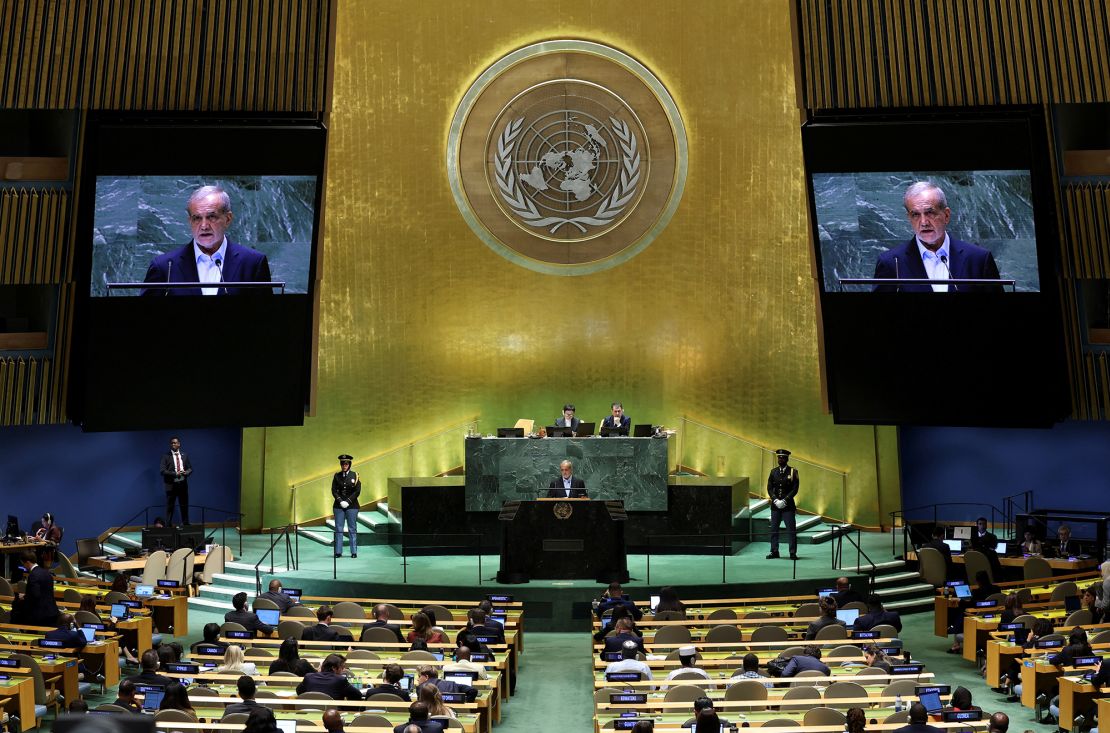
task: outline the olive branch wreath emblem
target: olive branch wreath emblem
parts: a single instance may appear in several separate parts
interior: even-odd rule
[[[512,148],[523,129],[523,117],[508,121],[498,140],[497,155],[495,159],[495,179],[503,199],[513,212],[527,224],[534,227],[550,227],[549,232],[553,234],[562,226],[573,225],[583,233],[587,232],[586,225],[598,226],[607,224],[620,214],[635,195],[639,183],[641,162],[636,135],[625,122],[610,116],[613,133],[619,141],[622,151],[622,163],[619,181],[610,195],[604,198],[591,216],[580,216],[569,218],[546,216],[540,213],[533,201],[524,194],[512,169]]]

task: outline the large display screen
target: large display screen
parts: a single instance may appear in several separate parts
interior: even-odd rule
[[[313,346],[312,328],[327,130],[316,120],[264,117],[171,116],[92,112],[86,125],[75,241],[79,283],[68,410],[71,418],[87,430],[180,429],[199,427],[302,424],[308,400]]]
[[[1044,426],[1062,418],[1069,412],[1058,283],[1058,247],[1052,175],[1044,110],[1038,107],[868,110],[848,113],[811,112],[802,127],[815,271],[819,295],[822,347],[829,404],[838,423]]]
[[[238,294],[244,293],[303,294],[308,292],[315,214],[316,176],[156,176],[97,176],[95,193],[90,290],[91,296]],[[204,267],[205,243],[218,280],[277,284],[271,288],[211,287],[205,288],[159,287],[164,284],[199,283]],[[151,288],[136,288],[134,283],[151,283]],[[214,211],[199,211],[210,203]]]

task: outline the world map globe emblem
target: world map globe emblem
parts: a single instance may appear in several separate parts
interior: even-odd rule
[[[645,162],[636,128],[628,124],[622,117],[636,118],[623,109],[614,114],[592,99],[591,110],[584,107],[548,109],[552,100],[542,98],[523,115],[507,118],[501,131],[495,155],[495,182],[504,204],[524,226],[546,229],[549,235],[579,238],[597,234],[618,223],[634,203],[641,186]],[[534,107],[544,110],[535,114]]]

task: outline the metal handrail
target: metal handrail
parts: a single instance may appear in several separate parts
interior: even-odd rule
[[[727,559],[731,554],[731,547],[734,542],[739,543],[741,547],[749,545],[757,541],[767,541],[770,537],[770,530],[759,531],[695,534],[684,533],[678,534],[648,534],[644,536],[647,542],[646,563],[646,583],[651,584],[651,562],[653,541],[661,539],[688,538],[704,538],[708,541],[698,544],[702,547],[720,547],[721,555],[722,583],[727,583]],[[816,535],[829,530],[808,529],[796,531],[796,537]],[[792,579],[797,579],[797,560],[791,560]],[[783,540],[787,540],[786,530],[782,529],[779,536]]]
[[[202,505],[191,505],[191,508],[199,508],[201,511],[201,526],[206,526],[205,515],[205,511],[211,511],[233,516],[236,518],[236,529],[239,535],[239,556],[241,557],[243,553],[242,524],[242,518],[246,515],[243,513],[224,509],[209,507]],[[226,546],[226,522],[221,520],[221,546]]]
[[[483,535],[479,533],[408,533],[402,532],[395,535],[401,539],[401,562],[403,574],[403,583],[407,585],[408,559],[405,538],[414,537],[430,537],[439,538],[460,537],[473,538],[478,562],[478,585],[482,585],[483,581],[482,574],[482,557],[481,546]],[[335,562],[333,558],[333,577],[335,577]],[[464,547],[470,544],[466,543],[457,547]]]
[[[260,568],[268,556],[270,560],[270,575],[274,573],[274,563],[273,558],[274,550],[278,542],[283,538],[285,539],[287,568],[297,570],[299,562],[293,551],[289,539],[289,532],[296,532],[296,524],[288,524],[277,533],[271,532],[271,546],[255,565],[256,589],[257,594],[262,594],[262,586]]]
[[[104,539],[100,541],[101,547],[112,537],[125,527],[131,526],[131,522],[138,518],[139,514],[143,514],[145,519],[144,526],[149,526],[149,510],[161,506],[156,504],[143,507],[126,521],[111,531]]]
[[[877,566],[862,548],[860,541],[860,531],[857,527],[855,531],[856,538],[851,537],[851,532],[843,529],[835,530],[832,554],[832,569],[838,569],[843,558],[842,549],[842,542],[845,537],[857,548],[857,555],[856,570],[858,574],[861,567],[861,558],[866,560],[870,566],[868,574],[868,589],[873,591],[875,583],[875,577],[878,570]]]

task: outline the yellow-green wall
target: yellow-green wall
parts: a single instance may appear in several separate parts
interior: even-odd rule
[[[316,414],[301,427],[245,430],[242,497],[247,526],[276,526],[289,517],[290,485],[333,470],[340,451],[366,458],[480,415],[484,431],[525,416],[549,423],[566,400],[578,403],[580,417],[601,419],[612,399],[621,399],[634,421],[676,424],[683,415],[770,447],[787,446],[799,456],[846,471],[847,519],[877,524],[899,501],[894,431],[835,425],[822,408],[815,297],[809,250],[788,0],[643,0],[639,2],[492,0],[483,3],[382,0],[344,0],[338,7],[322,272]],[[487,248],[467,227],[453,202],[445,171],[446,131],[459,97],[486,66],[514,48],[551,38],[578,38],[613,45],[649,66],[674,96],[687,126],[690,155],[685,194],[671,224],[645,252],[613,270],[580,277],[545,276],[511,264]],[[754,471],[749,461],[727,454],[727,442],[701,456],[683,456],[707,473]],[[385,495],[386,473],[410,469],[401,459],[365,476],[364,497]],[[447,469],[462,455],[434,440],[433,456],[416,457],[422,470]],[[301,517],[330,511],[325,481],[300,497]]]

